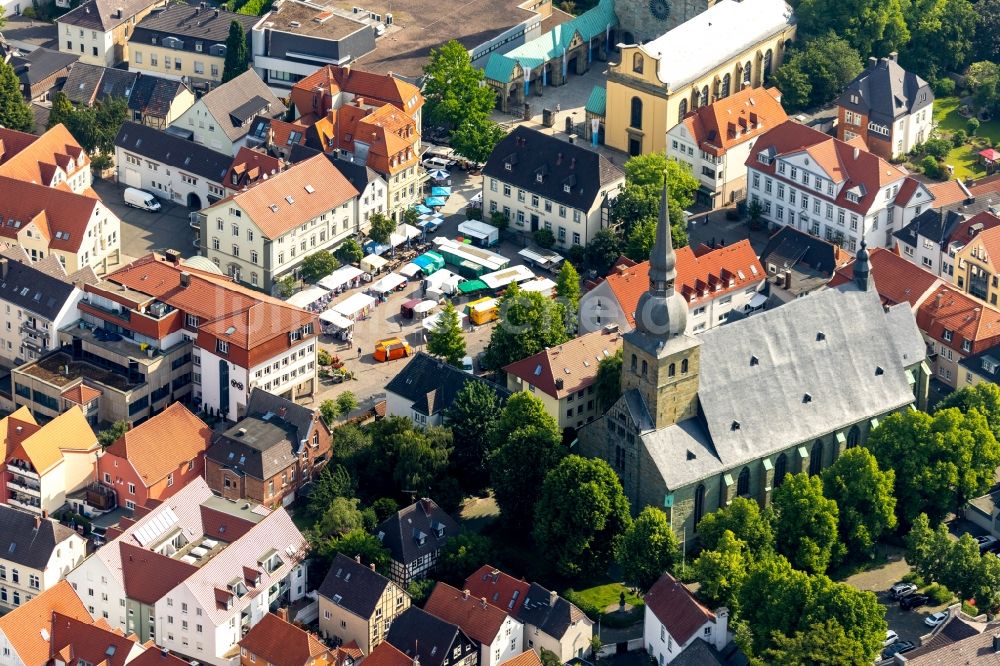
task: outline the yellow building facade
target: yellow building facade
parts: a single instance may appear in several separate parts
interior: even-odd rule
[[[640,45],[622,45],[620,61],[611,65],[608,72],[605,129],[605,144],[632,155],[666,151],[667,132],[690,111],[728,96],[746,87],[761,87],[780,64],[795,34],[796,27],[790,7],[782,0],[722,0],[704,12],[653,41]]]

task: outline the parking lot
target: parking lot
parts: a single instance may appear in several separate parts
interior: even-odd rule
[[[161,211],[155,213],[133,208],[125,204],[123,198],[124,187],[115,182],[94,178],[93,187],[107,207],[111,209],[121,220],[122,251],[125,256],[125,264],[131,259],[142,257],[152,251],[162,251],[166,249],[176,249],[186,258],[198,254],[197,248],[193,247],[194,231],[190,225],[189,218],[190,209],[170,202],[162,197],[158,197],[162,205]]]

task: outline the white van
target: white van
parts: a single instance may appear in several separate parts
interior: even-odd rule
[[[425,156],[421,163],[427,170],[440,169],[446,170],[455,166],[458,163],[454,160],[447,159],[440,156]]]
[[[161,204],[155,196],[149,193],[139,189],[130,187],[125,189],[124,194],[124,200],[127,205],[148,211],[157,212],[161,210]]]

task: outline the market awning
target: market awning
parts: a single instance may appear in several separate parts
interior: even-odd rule
[[[369,288],[369,290],[375,293],[387,293],[399,286],[407,282],[406,278],[396,273],[391,273],[373,284]]]
[[[413,278],[423,267],[414,262],[409,262],[398,270],[399,273],[408,278]]]
[[[311,286],[289,297],[286,301],[289,305],[300,308],[306,308],[330,293],[330,291],[319,286]]]
[[[426,206],[431,207],[444,207],[445,203],[444,199],[437,197],[431,197],[425,198],[424,202]]]
[[[320,318],[321,322],[337,327],[339,329],[344,330],[349,328],[353,325],[352,321],[335,311],[331,310],[328,310],[320,314]]]
[[[424,300],[419,303],[413,307],[413,311],[417,313],[423,313],[428,312],[432,310],[437,306],[437,302],[433,300]]]
[[[414,208],[418,213],[425,214],[432,213],[433,210],[422,204],[416,204]]]
[[[357,315],[366,309],[375,305],[376,301],[373,297],[363,293],[355,293],[339,303],[331,307],[327,312],[332,311],[349,319],[353,319]]]
[[[370,272],[377,271],[386,265],[388,261],[379,256],[371,254],[362,259],[361,264],[362,269],[364,269]]]
[[[337,269],[327,276],[321,279],[318,283],[321,287],[331,290],[336,289],[348,284],[355,279],[361,276],[365,272],[360,269],[351,265],[346,265]]]
[[[478,279],[468,280],[461,282],[458,286],[458,291],[463,294],[468,294],[487,289],[488,287],[486,283]]]
[[[390,236],[390,245],[394,247],[401,245],[409,240],[420,237],[421,232],[414,226],[405,223],[399,225],[396,229]]]
[[[446,198],[452,195],[452,188],[445,186],[435,186],[431,188],[431,197],[442,197]]]

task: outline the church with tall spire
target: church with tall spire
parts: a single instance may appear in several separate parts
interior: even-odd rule
[[[736,497],[753,498],[764,507],[788,473],[818,474],[849,447],[862,444],[881,419],[898,410],[925,404],[929,373],[923,339],[907,303],[884,309],[874,285],[866,247],[860,247],[854,267],[854,280],[839,289],[829,289],[695,335],[685,334],[688,306],[676,288],[676,260],[671,240],[669,202],[666,185],[662,194],[655,240],[650,256],[648,288],[636,305],[634,330],[624,334],[620,397],[604,414],[578,431],[577,452],[606,460],[618,474],[634,513],[651,504],[663,509],[682,542],[697,538],[696,526],[704,515],[727,505]]]

